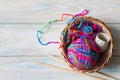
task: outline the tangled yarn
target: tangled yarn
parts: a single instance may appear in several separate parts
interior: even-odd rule
[[[78,69],[82,70],[86,70],[90,69],[94,67],[95,64],[96,66],[97,60],[98,60],[100,55],[101,55],[100,50],[100,48],[96,45],[95,40],[96,34],[99,34],[97,33],[102,32],[102,30],[99,25],[96,24],[86,20],[81,17],[85,15],[88,13],[88,10],[85,9],[85,10],[78,14],[74,15],[70,14],[66,14],[64,13],[61,18],[60,20],[53,20],[48,22],[43,28],[43,30],[37,30],[37,36],[38,42],[42,45],[47,45],[52,43],[55,44],[59,44],[60,42],[53,41],[49,41],[45,43],[42,42],[40,36],[46,32],[48,28],[53,22],[61,21],[65,20],[64,19],[65,14],[66,16],[70,16],[72,17],[71,19],[67,21],[68,26],[66,31],[61,33],[63,38],[62,46],[61,44],[60,47],[65,47],[66,51],[67,55],[66,53],[69,62]]]
[[[49,41],[45,43],[41,41],[41,40],[40,36],[45,33],[52,23],[60,21],[63,21],[64,20],[64,16],[71,16],[73,18],[71,20],[78,16],[83,16],[87,14],[88,14],[88,10],[86,9],[81,12],[75,15],[64,13],[62,14],[61,19],[57,20],[52,20],[47,23],[43,28],[43,30],[37,30],[36,37],[37,35],[38,42],[42,45],[47,45],[52,43],[55,44],[59,44],[61,42],[55,41]]]
[[[70,27],[65,35],[63,39],[64,39],[64,43],[62,44],[67,44],[65,43],[69,44],[69,45],[67,49],[67,54],[69,62],[73,65],[78,69],[83,70],[90,69],[96,64],[98,59],[99,59],[100,53],[100,49],[96,44],[94,40],[95,40],[96,34],[102,31],[102,29],[96,24],[85,20],[81,18],[77,18],[72,21],[68,23],[68,24],[72,23]]]

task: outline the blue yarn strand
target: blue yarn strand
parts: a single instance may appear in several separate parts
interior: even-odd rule
[[[44,45],[48,45],[49,43],[50,42],[44,43],[40,40],[39,34],[43,34],[43,32],[39,30],[38,29],[36,34],[39,44]]]

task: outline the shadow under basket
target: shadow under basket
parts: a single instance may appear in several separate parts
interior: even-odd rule
[[[67,49],[68,45],[66,43],[66,45],[61,47],[61,53],[64,57],[65,62],[70,66],[73,70],[81,72],[95,72],[101,69],[107,64],[110,59],[112,55],[113,49],[113,39],[112,35],[110,31],[104,22],[101,21],[97,19],[90,17],[80,17],[83,19],[87,21],[89,21],[96,24],[100,26],[105,33],[110,37],[110,41],[108,46],[105,52],[103,52],[103,54],[97,62],[97,63],[92,69],[84,70],[77,69],[74,65],[72,65],[68,59],[67,54]],[[64,34],[66,34],[66,32],[68,29],[68,27],[72,24],[69,23],[62,32]],[[63,36],[60,37],[61,42],[61,46],[63,43]]]

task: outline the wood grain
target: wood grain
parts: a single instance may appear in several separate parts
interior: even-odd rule
[[[40,65],[37,64],[32,61],[33,59],[39,62],[39,61],[54,64],[54,65],[70,69],[65,63],[61,62],[59,62],[45,55],[54,55],[61,56],[60,52],[58,49],[58,45],[54,45],[42,46],[38,44],[36,36],[36,30],[40,29],[50,20],[59,19],[61,14],[64,13],[69,13],[74,14],[78,13],[82,10],[84,9],[88,9],[90,13],[86,16],[91,16],[99,19],[105,22],[109,27],[113,35],[115,45],[113,55],[108,65],[100,71],[106,74],[116,78],[120,80],[120,65],[119,61],[120,57],[120,44],[119,46],[120,40],[120,35],[119,37],[120,30],[119,25],[120,27],[120,1],[118,0],[78,0],[80,1],[74,0],[0,0],[0,52],[0,80],[52,80],[79,80],[77,79],[86,80],[94,80],[89,78],[80,76],[79,74],[75,74],[64,72]],[[44,42],[51,40],[55,41],[59,41],[59,37],[61,32],[66,25],[65,22],[59,22],[61,23],[56,23],[50,26],[49,31],[48,31],[42,36],[41,37]],[[100,76],[95,74],[94,74],[96,76]]]
[[[55,79],[59,80],[62,78],[63,79],[67,79],[68,78],[69,80],[69,76],[72,75],[71,80],[72,78],[76,80],[79,78],[83,78],[79,76],[78,78],[78,75],[80,74],[76,74],[64,72],[59,71],[58,69],[54,69],[49,67],[44,67],[46,66],[35,64],[40,61],[43,62],[50,64],[51,64],[62,67],[67,68],[68,66],[63,62],[58,61],[53,59],[54,58],[50,58],[46,56],[43,57],[13,57],[7,58],[9,57],[4,57],[0,58],[0,61],[2,61],[0,64],[0,78],[4,79],[4,80],[8,79],[5,77],[12,77],[8,80],[12,80],[14,78],[18,80],[19,76],[21,75],[22,80],[26,80],[27,79],[32,80],[30,79],[31,77],[28,78],[28,75],[31,75],[33,73],[36,75],[32,76],[32,78],[39,77],[37,78],[42,79],[45,80],[43,79],[49,80],[49,78],[46,79],[46,77],[51,76],[51,79]],[[118,57],[112,57],[109,63],[106,67],[101,70],[100,71],[106,74],[116,78],[119,79],[120,79],[119,74],[120,70],[120,66],[119,59]],[[61,77],[60,79],[57,77],[58,78],[54,78],[56,74],[60,74],[59,78],[60,77]],[[82,79],[84,80],[86,80],[86,78],[84,78]],[[23,74],[25,75],[23,79]],[[34,61],[37,61],[35,62],[33,62],[33,61],[34,58]],[[48,74],[47,75],[47,76],[44,75]],[[65,75],[67,77],[65,78]],[[95,76],[97,76],[96,74]],[[91,78],[90,80],[92,80]],[[37,73],[39,74],[36,74]]]
[[[1,34],[0,39],[0,56],[9,56],[7,57],[14,56],[37,56],[50,54],[61,55],[60,52],[59,48],[58,50],[59,45],[58,44],[56,45],[51,45],[53,44],[46,46],[41,46],[38,42],[36,36],[36,32],[38,29],[42,29],[42,28],[45,24],[36,25],[34,24],[23,24],[19,25],[21,24],[12,25],[8,24],[9,25],[5,24],[7,25],[0,25],[0,30]],[[66,25],[67,24],[54,24],[50,26],[49,31],[48,31],[43,35],[41,37],[43,42],[46,42],[51,40],[55,41],[59,41],[59,37],[61,32]],[[119,46],[120,40],[119,34],[120,30],[119,28],[120,24],[108,24],[109,27],[113,35],[114,39],[115,46],[114,50],[113,55],[118,56],[116,55],[120,56],[119,52],[120,48]]]
[[[81,1],[73,0],[58,0],[60,1],[54,0],[48,0],[50,1],[42,0],[35,0],[37,1],[31,0],[0,0],[1,5],[0,6],[0,23],[46,23],[46,21],[47,21],[60,18],[60,16],[63,12],[65,13],[69,13],[74,14],[78,13],[82,10],[84,9],[88,9],[90,11],[88,15],[88,16],[92,16],[100,19],[108,23],[120,23],[120,14],[119,16],[120,10],[120,1],[118,0],[103,0],[105,1],[97,0],[79,0]]]

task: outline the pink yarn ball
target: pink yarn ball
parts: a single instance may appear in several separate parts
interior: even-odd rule
[[[92,41],[89,39],[80,37],[80,38],[77,39],[72,42],[69,46],[67,50],[68,55],[68,59],[70,63],[78,69],[82,70],[86,70],[90,69],[94,67],[94,65],[96,65],[98,58],[99,60],[100,53],[100,49],[99,48],[94,41]]]

